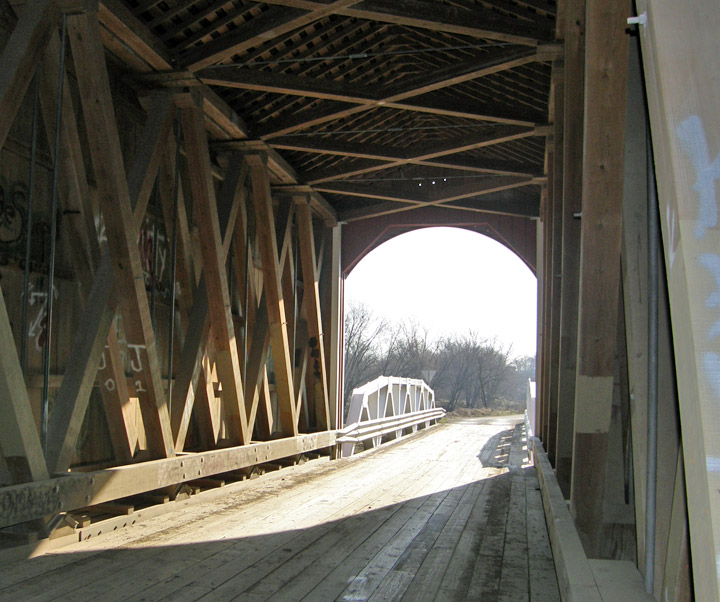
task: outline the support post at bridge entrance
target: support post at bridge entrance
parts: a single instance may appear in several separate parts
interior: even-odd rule
[[[574,447],[571,490],[571,510],[584,545],[590,557],[597,554],[601,544],[606,490],[606,466],[614,384],[619,288],[626,93],[627,87],[628,39],[617,32],[624,32],[631,4],[624,0],[590,0],[587,4],[586,24],[585,149],[583,164],[583,186],[577,364],[574,422]]]

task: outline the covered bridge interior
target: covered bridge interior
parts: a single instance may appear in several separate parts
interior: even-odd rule
[[[148,492],[180,491],[184,482],[246,471],[255,464],[332,450],[342,421],[342,280],[369,250],[403,231],[435,225],[464,227],[496,239],[514,251],[538,277],[538,407],[531,427],[543,445],[588,557],[630,560],[647,579],[658,600],[718,600],[720,544],[720,350],[717,343],[720,272],[716,179],[720,178],[718,39],[720,12],[707,0],[682,3],[660,0],[544,0],[0,0],[0,452],[0,536],[9,540],[28,532],[51,539],[69,511]]]

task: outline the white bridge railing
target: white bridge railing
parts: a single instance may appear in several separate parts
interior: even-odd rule
[[[361,443],[374,447],[379,445],[385,440],[395,439],[435,423],[445,415],[445,409],[435,407],[434,392],[423,380],[382,376],[353,391],[346,427],[337,433],[337,443],[342,444],[341,457],[351,456],[354,452],[356,444]]]

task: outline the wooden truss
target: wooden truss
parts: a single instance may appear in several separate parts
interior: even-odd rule
[[[325,248],[339,250],[333,242],[334,211],[313,192],[303,191],[286,165],[270,149],[215,147],[207,136],[220,130],[225,138],[238,138],[239,120],[227,119],[227,108],[208,89],[163,89],[141,97],[148,113],[144,126],[118,121],[128,99],[118,99],[106,64],[101,23],[112,19],[106,4],[95,11],[82,5],[57,8],[54,2],[27,2],[0,61],[0,102],[3,112],[0,146],[7,140],[16,117],[33,101],[28,86],[37,72],[42,118],[48,141],[55,140],[54,114],[60,110],[58,173],[60,208],[63,213],[62,236],[66,240],[61,261],[78,287],[60,298],[61,314],[73,323],[74,335],[55,343],[47,447],[43,451],[38,433],[37,391],[29,386],[43,376],[22,372],[8,309],[0,293],[0,334],[4,350],[0,356],[1,463],[11,483],[1,490],[0,527],[42,518],[69,510],[335,445],[336,403],[330,403],[330,360],[339,357],[322,332],[338,308],[325,293],[335,261],[324,261]],[[160,301],[158,239],[161,228],[175,267]],[[57,31],[61,13],[66,23],[72,62],[66,55],[60,108],[55,93],[62,46]],[[83,440],[80,432],[89,428],[110,434],[108,442]],[[154,255],[147,253],[147,221],[153,224]],[[174,362],[168,365],[169,339],[174,342]],[[133,143],[128,145],[127,127],[137,130]],[[148,291],[148,265],[153,280]]]

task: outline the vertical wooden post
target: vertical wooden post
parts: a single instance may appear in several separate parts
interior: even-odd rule
[[[264,292],[266,300],[275,373],[281,426],[283,434],[290,436],[298,434],[296,401],[294,397],[293,377],[287,328],[285,302],[282,292],[280,268],[268,174],[264,158],[258,155],[248,155],[246,159],[250,168],[253,202],[257,225],[257,235],[262,263]]]
[[[210,425],[204,432],[208,441],[213,440],[218,430],[212,423],[214,413],[211,407],[214,401],[214,394],[208,398],[207,394],[210,390],[211,377],[209,372],[210,362],[205,358],[210,330],[208,293],[204,275],[201,271],[198,285],[194,295],[194,302],[187,319],[188,324],[185,341],[179,359],[176,381],[176,385],[173,389],[172,418],[172,426],[178,450],[183,448],[189,425],[193,407],[197,396],[203,405],[201,409],[205,418],[204,426]],[[217,213],[219,226],[223,237],[221,248],[220,264],[225,264],[232,240],[238,241],[233,236],[237,225],[242,219],[231,222],[233,218],[233,205],[242,206],[244,197],[241,192],[244,169],[239,165],[240,158],[235,156],[221,194],[227,203],[218,207]],[[190,240],[186,220],[184,202],[180,207],[178,224],[179,235],[185,240],[183,257],[189,277],[190,271]],[[248,435],[251,435],[252,425],[248,426]],[[234,215],[243,215],[242,211],[235,211]]]
[[[308,373],[309,384],[308,393],[314,403],[317,427],[322,430],[328,430],[330,423],[324,336],[320,303],[319,278],[317,271],[316,257],[311,207],[305,198],[296,206],[300,244],[300,258],[302,267],[304,290],[304,301],[307,312],[308,330],[311,353],[311,364]]]
[[[81,295],[84,303],[95,285],[93,279],[98,261],[102,263],[89,191],[71,89],[67,77],[63,87],[61,146],[62,177],[60,181],[62,206],[77,215],[76,219],[62,221],[63,235],[77,244],[71,245],[71,263],[80,285]],[[113,449],[117,460],[128,461],[133,457],[137,440],[134,409],[129,402],[129,395],[119,350],[115,328],[104,328],[104,332],[99,335],[107,338],[105,351],[101,348],[93,351],[101,361],[92,361],[93,366],[98,366],[97,377]],[[56,87],[60,53],[60,38],[55,32],[50,38],[44,59],[39,69],[40,83],[40,101],[50,150],[54,148],[55,132],[55,117],[57,110]],[[49,437],[55,437],[66,432],[68,425],[63,426],[56,423],[56,412],[66,402],[78,407],[73,410],[81,423],[84,417],[87,399],[68,386],[71,382],[80,382],[71,380],[57,394],[49,426]],[[63,471],[69,464],[70,458],[66,456],[63,462],[58,462],[60,453],[56,450],[47,454],[51,461],[50,472]],[[85,332],[94,327],[89,322],[83,321]],[[112,274],[105,274],[111,280],[101,287],[112,287]],[[76,363],[83,363],[85,359],[75,356]],[[113,316],[117,305],[113,303],[111,312]],[[73,448],[76,443],[68,441],[68,447]],[[65,401],[58,402],[58,398],[66,395]]]
[[[561,61],[554,61],[553,66],[553,131],[552,142],[553,148],[552,159],[553,163],[548,198],[551,247],[548,251],[550,256],[549,274],[550,308],[549,355],[547,359],[549,363],[547,442],[547,453],[552,465],[556,466],[556,444],[558,417],[558,390],[557,367],[559,363],[561,299],[561,292],[564,283],[561,277],[562,261],[562,208],[564,161],[563,115],[564,111],[564,66]]]
[[[140,375],[145,391],[139,396],[145,426],[148,431],[148,444],[154,455],[167,457],[174,453],[174,449],[167,405],[162,385],[155,338],[153,330],[137,243],[137,234],[126,179],[101,38],[96,15],[81,14],[68,17],[69,36],[75,62],[89,142],[107,234],[116,283],[124,292],[122,307],[123,323],[129,339],[136,347],[142,368]]]
[[[565,76],[563,144],[564,150],[562,228],[562,276],[559,366],[558,373],[558,420],[555,465],[557,480],[565,497],[569,500],[572,462],[577,342],[577,317],[579,297],[579,255],[581,227],[580,214],[582,207],[582,164],[584,117],[585,0],[565,0],[564,50]]]
[[[664,0],[638,0],[637,10],[646,13],[647,24],[639,27],[657,176],[659,208],[662,229],[675,354],[686,483],[695,600],[717,600],[720,596],[720,439],[717,434],[720,417],[720,314],[719,308],[720,270],[717,185],[720,178],[720,132],[717,114],[720,96],[716,57],[720,54],[720,13],[711,1],[694,2],[692,7]]]
[[[579,316],[575,412],[574,416],[575,432],[571,492],[571,511],[575,518],[579,533],[588,554],[593,556],[599,548],[603,519],[603,504],[605,497],[605,468],[613,395],[619,286],[625,120],[625,102],[627,89],[628,37],[625,31],[630,5],[626,0],[588,0],[586,18],[586,48],[585,125],[584,144]]]
[[[545,263],[544,250],[545,246],[544,233],[544,222],[539,218],[536,222],[536,266],[537,288],[537,334],[536,357],[536,406],[534,414],[535,420],[531,427],[535,436],[540,436],[542,431],[541,408],[542,408],[541,391],[545,379],[544,368],[545,357],[544,350],[545,327],[544,323],[545,291]]]
[[[238,350],[232,318],[223,244],[213,181],[203,113],[200,108],[190,105],[182,108],[183,127],[187,157],[192,170],[191,185],[194,211],[200,232],[200,244],[203,260],[203,267],[215,346],[215,358],[220,379],[223,384],[223,403],[227,413],[229,430],[232,438],[236,443],[248,443],[250,439],[247,423]],[[234,188],[228,192],[228,201],[235,197],[238,182],[237,175],[229,174],[234,183]],[[229,227],[228,232],[235,230]]]
[[[325,313],[324,323],[326,358],[326,362],[328,373],[328,388],[330,415],[330,428],[338,429],[342,427],[342,379],[343,317],[341,259],[341,226],[336,225],[328,228],[327,235],[328,239],[325,249],[326,258],[321,271],[325,273],[327,280],[324,309]]]
[[[628,103],[628,117],[625,156],[625,179],[623,209],[622,268],[626,331],[629,389],[632,412],[632,436],[638,566],[644,566],[645,544],[645,516],[646,498],[648,374],[648,245],[647,134],[645,107],[641,82],[632,67],[640,68],[636,58],[631,64]]]
[[[549,433],[550,386],[552,377],[551,371],[552,311],[552,222],[551,199],[554,163],[552,145],[546,148],[546,166],[548,184],[543,187],[541,207],[541,217],[543,228],[543,244],[542,248],[543,258],[542,320],[543,324],[542,343],[541,384],[537,394],[539,400],[538,415],[538,435],[546,446]]]
[[[115,315],[116,302],[111,303],[114,282],[109,253],[104,253],[90,291],[85,261],[75,261],[75,268],[86,297],[82,326],[77,332],[71,348],[71,353],[75,361],[69,366],[54,402],[48,433],[48,462],[50,473],[63,472],[69,467],[97,374],[100,378],[101,390],[114,449],[119,459],[129,460],[133,454],[136,436],[123,409],[129,404],[125,375],[120,363],[115,331],[108,335]],[[148,118],[128,180],[130,204],[136,206],[133,216],[136,231],[141,221],[158,167],[165,135],[171,114],[169,96],[158,96]],[[87,196],[87,185],[79,182],[85,178],[72,104],[68,104],[64,114],[66,118],[62,134],[68,156],[63,158],[75,188],[83,191]],[[91,232],[82,232],[80,240],[87,248],[97,252],[93,223]],[[57,51],[54,39],[49,45],[48,54]],[[44,104],[49,105],[51,96],[47,93]],[[46,115],[54,107],[45,106]],[[108,352],[102,360],[105,345]],[[66,100],[71,103],[69,92]]]

